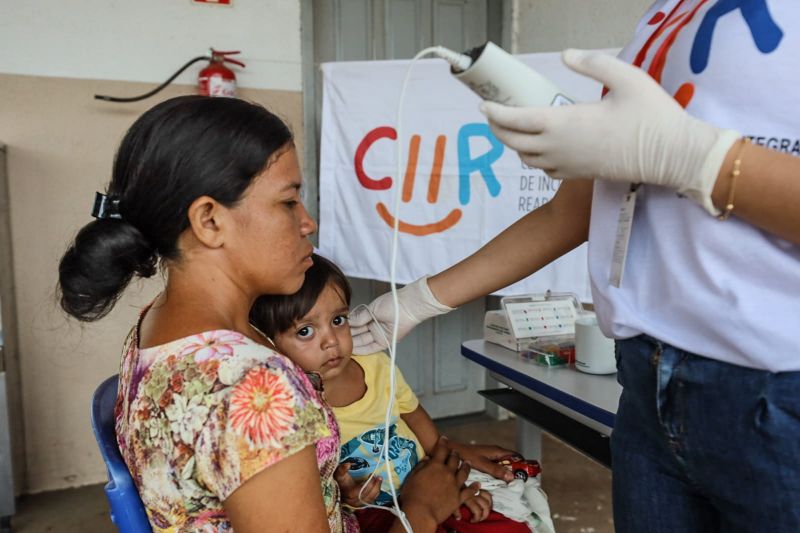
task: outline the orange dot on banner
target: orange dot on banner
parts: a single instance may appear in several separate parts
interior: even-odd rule
[[[674,96],[675,100],[682,106],[680,107],[686,108],[691,101],[693,97],[694,91],[694,85],[691,83],[684,83],[677,91]]]
[[[663,20],[666,16],[664,12],[658,11],[648,22],[648,24],[651,25],[657,24]]]

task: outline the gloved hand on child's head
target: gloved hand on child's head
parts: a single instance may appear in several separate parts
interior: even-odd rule
[[[369,304],[356,307],[350,314],[350,325],[353,338],[353,353],[362,355],[374,353],[388,348],[393,330],[394,315],[393,295],[389,292],[380,296]],[[405,286],[397,291],[397,296],[399,305],[398,340],[402,338],[417,325],[423,321],[438,315],[446,313],[454,309],[438,301],[428,287],[427,276]]]

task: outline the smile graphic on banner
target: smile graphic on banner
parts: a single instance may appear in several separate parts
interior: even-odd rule
[[[462,206],[470,203],[470,175],[477,171],[483,179],[490,195],[495,198],[500,194],[501,186],[490,166],[503,155],[504,147],[494,136],[486,124],[473,123],[464,125],[458,130],[457,143],[458,149],[459,201]],[[361,186],[368,190],[386,190],[392,188],[392,178],[387,176],[379,179],[369,178],[364,169],[364,159],[367,152],[376,141],[383,138],[397,140],[397,130],[388,126],[381,126],[372,130],[363,138],[355,152],[355,172]],[[426,199],[429,204],[438,203],[447,139],[447,135],[438,135],[436,139],[432,164],[428,182]],[[414,224],[399,220],[399,232],[420,236],[443,232],[456,225],[462,217],[462,210],[454,207],[443,219],[423,224]],[[415,133],[410,139],[407,164],[403,180],[401,200],[406,203],[411,202],[417,176],[420,147],[422,137]],[[470,137],[481,136],[491,142],[491,150],[476,157],[470,152]],[[379,201],[375,207],[380,218],[391,228],[396,221],[386,205]]]

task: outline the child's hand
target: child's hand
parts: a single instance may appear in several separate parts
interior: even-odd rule
[[[466,461],[475,469],[507,482],[513,481],[514,477],[513,473],[494,461],[508,455],[516,453],[501,447],[492,445],[471,445],[458,443],[453,441],[449,441],[449,446],[458,452],[461,458]]]
[[[480,489],[478,484],[478,488],[465,500],[463,505],[467,507],[471,514],[470,522],[473,523],[481,522],[487,518],[491,512],[493,503],[491,494],[487,491]],[[456,511],[454,515],[455,519],[461,517],[460,511]]]
[[[361,507],[366,503],[373,503],[379,494],[382,481],[381,477],[376,475],[369,481],[356,482],[349,473],[351,463],[341,463],[334,472],[334,478],[340,488],[342,503],[346,504],[352,507]]]

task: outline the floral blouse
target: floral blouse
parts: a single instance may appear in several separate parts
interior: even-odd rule
[[[126,342],[121,366],[119,391],[115,410],[118,444],[135,482],[155,532],[233,532],[221,503],[251,476],[314,443],[316,447],[324,500],[331,531],[347,533],[359,531],[353,515],[342,516],[339,489],[332,476],[339,459],[339,433],[333,414],[302,370],[287,358],[237,332],[226,330],[209,331],[147,349],[138,349],[138,326],[133,328]]]

